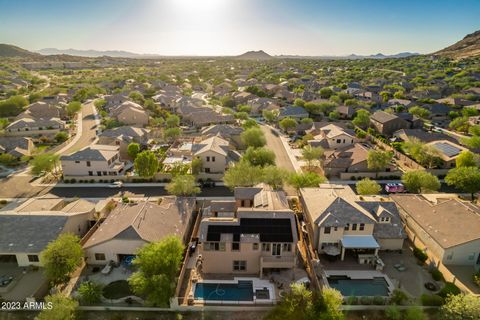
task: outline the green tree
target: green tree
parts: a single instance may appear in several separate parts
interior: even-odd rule
[[[324,149],[321,147],[313,147],[310,145],[306,145],[302,150],[302,158],[306,161],[309,168],[319,163],[321,158],[324,154]]]
[[[17,158],[16,157],[12,155],[7,153],[2,153],[4,154],[0,154],[0,164],[3,165],[9,166],[13,165],[17,162]]]
[[[226,186],[232,189],[236,187],[246,187],[253,186],[257,184],[262,181],[262,169],[263,168],[251,165],[248,161],[240,161],[229,168],[225,173],[223,180]]]
[[[293,187],[298,191],[302,188],[313,187],[318,187],[318,185],[326,181],[325,177],[317,175],[316,173],[312,172],[307,172],[305,173],[292,173],[288,178],[287,183]]]
[[[263,109],[262,114],[264,118],[268,123],[274,123],[278,115],[278,113],[274,111],[268,110],[264,110]]]
[[[159,162],[156,155],[151,151],[147,150],[137,154],[134,163],[134,167],[136,172],[140,177],[144,177],[149,178],[154,176],[158,170]]]
[[[250,118],[246,120],[242,123],[242,125],[243,129],[247,129],[256,127],[258,128],[259,126],[257,122],[254,119]]]
[[[264,167],[262,171],[262,182],[263,182],[269,185],[274,189],[276,190],[282,188],[283,185],[289,174],[285,169],[277,167],[277,166],[276,166],[271,165]]]
[[[343,297],[341,293],[337,290],[333,288],[324,288],[321,292],[320,298],[315,305],[315,312],[318,316],[313,319],[326,320],[343,320],[345,317],[341,310],[341,306],[343,302]]]
[[[286,132],[295,128],[296,128],[297,124],[298,124],[296,120],[292,118],[288,117],[281,120],[280,119],[279,125],[282,129],[283,130]]]
[[[182,129],[177,127],[173,127],[175,128],[169,128],[165,129],[163,133],[164,137],[167,141],[172,142],[182,135]]]
[[[165,121],[167,128],[177,128],[179,126],[180,122],[180,118],[176,115],[169,115],[166,119]]]
[[[73,101],[69,103],[68,104],[66,107],[66,111],[69,117],[73,117],[76,114],[81,110],[82,106],[81,102],[77,101]]]
[[[131,287],[135,294],[146,297],[147,303],[153,306],[164,307],[168,307],[170,298],[173,296],[176,285],[177,276],[183,257],[184,247],[180,239],[174,236],[169,236],[158,242],[148,243],[138,251],[136,257],[133,261],[133,264],[137,269],[128,280]]]
[[[56,170],[57,164],[58,164],[59,156],[55,154],[49,153],[43,153],[45,154],[40,154],[34,157],[30,162],[31,167],[31,171],[33,175],[38,175],[42,173],[48,173],[53,171]]]
[[[0,102],[0,117],[11,117],[16,116],[22,112],[24,107],[28,105],[28,101],[25,97],[21,96],[12,96],[5,100],[1,101]]]
[[[389,320],[400,320],[402,319],[402,315],[400,310],[397,305],[390,305],[385,311],[386,318]]]
[[[67,140],[68,140],[69,136],[68,133],[64,131],[61,131],[56,134],[54,139],[55,139],[56,142],[61,143]]]
[[[359,195],[375,195],[379,194],[381,190],[381,186],[375,181],[371,180],[368,178],[364,178],[356,183],[356,189]]]
[[[243,120],[247,120],[249,117],[248,113],[244,112],[236,112],[234,115],[235,119]]]
[[[137,155],[140,151],[140,145],[137,143],[132,142],[132,143],[129,144],[127,148],[127,153],[134,161]]]
[[[69,280],[69,275],[81,264],[84,254],[82,247],[80,244],[80,239],[78,236],[68,233],[60,235],[57,239],[49,243],[45,249],[41,253],[41,261],[43,261],[44,271],[46,277],[52,285],[57,285],[65,282]]]
[[[87,304],[95,304],[101,301],[103,290],[103,286],[102,284],[91,281],[84,281],[86,282],[82,282],[78,289],[78,292],[80,296],[81,301],[82,301]]]
[[[294,106],[300,107],[304,107],[305,103],[305,100],[304,100],[300,98],[296,98],[294,101]]]
[[[142,93],[138,91],[132,91],[131,93],[130,91],[129,97],[130,99],[139,104],[143,105],[145,101],[145,99]]]
[[[370,114],[367,110],[361,109],[356,112],[356,115],[352,121],[353,124],[363,129],[367,128],[370,122]]]
[[[238,106],[237,107],[237,111],[240,112],[244,112],[248,114],[251,112],[252,108],[250,105],[240,105]]]
[[[442,320],[469,320],[480,319],[480,298],[471,294],[461,294],[459,295],[451,295],[447,297],[445,303],[441,308],[439,313]]]
[[[470,138],[462,138],[461,141],[463,144],[470,148],[475,149],[479,149],[480,147],[480,136],[474,136]]]
[[[242,133],[240,137],[242,142],[248,147],[256,147],[254,148],[263,147],[266,143],[266,139],[263,132],[260,128],[251,128],[246,130]]]
[[[321,98],[325,99],[329,99],[333,94],[333,90],[330,88],[326,87],[319,89],[319,93],[321,97]]]
[[[367,160],[367,164],[369,169],[375,171],[377,176],[379,171],[384,170],[388,166],[391,161],[393,157],[393,153],[377,150],[371,149],[368,151]]]
[[[340,119],[340,115],[341,116],[339,112],[337,111],[333,111],[328,114],[328,117],[330,121],[334,121]]]
[[[56,294],[50,295],[45,297],[45,301],[47,306],[51,305],[53,307],[51,309],[47,308],[43,309],[36,317],[35,320],[75,320],[75,313],[78,307],[78,302],[71,298],[66,296],[60,292]]]
[[[191,164],[192,174],[194,175],[198,175],[201,171],[203,167],[203,164],[201,158],[197,157],[195,157],[194,159],[193,157]]]
[[[428,172],[421,170],[411,171],[407,172],[402,175],[402,182],[410,193],[426,193],[436,191],[440,188],[440,182],[437,177]]]
[[[262,147],[260,148],[248,147],[243,157],[244,160],[249,162],[251,165],[255,166],[259,166],[263,167],[269,165],[275,165],[275,153],[272,151],[266,148]]]
[[[415,107],[411,107],[408,111],[410,111],[408,112],[418,117],[423,119],[427,119],[431,116],[431,112],[428,110],[424,108],[417,106],[413,106]]]
[[[452,120],[449,125],[449,128],[460,132],[467,133],[469,129],[468,117],[459,117]]]
[[[100,109],[100,110],[104,108],[107,102],[105,99],[97,99],[96,101],[95,99],[94,106],[99,109]]]
[[[177,196],[192,196],[201,192],[200,188],[197,186],[194,175],[177,175],[172,180],[165,188],[169,194]]]
[[[449,170],[448,174],[445,177],[445,181],[448,185],[453,186],[463,191],[471,194],[472,202],[474,199],[474,194],[480,190],[480,169],[477,167],[462,167]]]
[[[413,158],[418,163],[429,168],[432,168],[439,165],[442,160],[440,158],[438,149],[430,145],[425,145],[423,142],[416,138],[413,138],[403,144],[403,150]]]
[[[290,285],[290,290],[286,291],[282,299],[264,318],[264,320],[291,320],[289,319],[302,320],[313,319],[313,295],[311,291],[307,289],[303,284],[294,283]]]
[[[480,125],[474,125],[469,128],[469,134],[473,135],[474,136],[480,136]]]
[[[456,162],[456,166],[457,168],[462,167],[473,167],[478,165],[478,158],[475,154],[468,150],[463,150],[457,157],[455,160]]]

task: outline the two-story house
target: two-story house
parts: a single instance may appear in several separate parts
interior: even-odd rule
[[[313,146],[320,146],[326,149],[337,149],[346,147],[350,146],[359,141],[352,129],[345,129],[338,126],[334,124],[329,124],[324,126],[317,129],[317,132],[313,131],[314,135],[314,139],[307,142]]]
[[[285,193],[281,191],[273,191],[269,186],[262,184],[255,187],[235,189],[235,200],[229,201],[213,201],[204,211],[198,234],[199,244],[199,253],[201,257],[201,268],[203,273],[210,274],[260,275],[260,277],[266,272],[279,269],[291,269],[296,265],[297,245],[298,238],[294,212],[289,208]]]
[[[113,178],[124,174],[125,163],[120,160],[119,146],[103,145],[91,145],[69,155],[65,155],[60,158],[64,177],[80,177],[96,176]]]
[[[309,231],[312,236],[313,246],[320,254],[339,255],[343,261],[348,250],[360,255],[358,257],[360,263],[370,262],[377,257],[379,250],[401,250],[406,235],[403,229],[398,210],[394,202],[375,199],[369,200],[360,200],[349,186],[327,184],[323,184],[316,188],[305,188],[300,190],[302,202],[306,218],[309,223]]]

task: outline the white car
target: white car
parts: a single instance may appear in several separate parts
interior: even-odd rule
[[[123,182],[121,181],[116,181],[112,183],[109,186],[109,188],[121,188],[123,186]]]

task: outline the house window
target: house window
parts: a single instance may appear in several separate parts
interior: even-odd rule
[[[253,250],[258,250],[259,248],[259,244],[257,243],[253,243]]]
[[[212,156],[212,162],[215,162],[215,156]]]
[[[276,256],[280,256],[281,254],[281,244],[279,243],[276,243],[272,244],[272,255]]]
[[[106,257],[104,253],[95,253],[95,260],[99,261],[103,261],[106,260]]]
[[[39,262],[39,258],[38,255],[28,255],[28,261],[31,262]]]
[[[365,229],[365,224],[363,223],[362,222],[359,226],[359,230],[362,231]]]
[[[92,171],[88,171],[88,175],[91,176],[93,176],[93,172]]]
[[[206,173],[210,173],[210,168],[204,168],[205,172]]]
[[[262,251],[269,252],[270,250],[270,243],[262,243]]]
[[[246,261],[242,260],[234,260],[233,263],[233,270],[236,271],[245,271],[246,269]]]
[[[334,228],[334,231],[337,231],[338,229],[338,227],[336,225]]]
[[[103,174],[104,176],[107,175],[107,171],[103,171]]]
[[[76,164],[79,164],[81,162],[79,161],[75,161]]]
[[[453,258],[453,253],[451,253],[447,255],[446,259],[448,260],[452,260]]]
[[[220,243],[218,242],[206,242],[204,245],[204,250],[209,251],[220,251],[220,246]],[[223,250],[221,250],[222,251],[224,251],[224,244],[223,242],[222,245]]]
[[[325,235],[326,234],[330,234],[331,232],[331,227],[325,227],[324,230]]]
[[[206,158],[207,163],[208,162],[210,162],[210,157],[208,155]]]
[[[356,231],[357,229],[357,224],[352,224],[352,231]]]
[[[337,139],[336,141],[337,143],[341,143],[341,139]]]
[[[97,172],[97,176],[101,176],[101,174],[102,176],[101,171],[97,171],[96,174]]]
[[[283,251],[287,252],[291,252],[291,243],[287,243],[283,244]]]
[[[348,231],[350,227],[350,224],[348,223],[346,224],[344,229],[346,230],[344,231]]]
[[[86,162],[87,167],[90,167],[91,166],[91,162],[89,161]]]
[[[241,200],[241,207],[245,207],[245,200]]]
[[[232,242],[232,245],[231,250],[234,251],[240,251],[240,243],[238,242]]]

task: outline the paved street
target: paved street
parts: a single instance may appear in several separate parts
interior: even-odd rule
[[[261,128],[265,135],[267,142],[266,147],[274,152],[276,157],[275,159],[277,167],[283,168],[289,171],[294,172],[295,170],[289,157],[283,145],[280,137],[273,134],[270,127],[261,124]],[[285,186],[284,189],[287,194],[292,196],[297,194],[295,189],[289,186]]]

